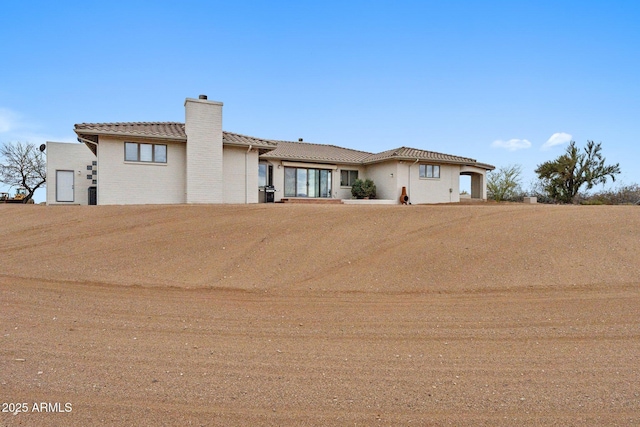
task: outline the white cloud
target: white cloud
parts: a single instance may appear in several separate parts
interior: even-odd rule
[[[563,132],[554,133],[542,146],[540,150],[548,150],[552,147],[557,145],[561,145],[570,142],[572,139],[572,135]]]
[[[17,127],[18,123],[18,115],[8,109],[0,108],[0,133],[4,133],[8,132]]]
[[[509,151],[514,151],[522,149],[526,149],[531,147],[531,142],[525,139],[511,139],[507,141],[500,140],[496,140],[490,145],[494,148],[503,148]]]

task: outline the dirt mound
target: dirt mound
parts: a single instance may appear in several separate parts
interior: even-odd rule
[[[637,232],[640,227],[640,216],[634,207],[572,207],[505,205],[501,206],[289,206],[277,205],[249,206],[57,207],[18,207],[1,211],[3,226],[0,236],[0,247],[7,262],[4,273],[24,277],[124,285],[200,287],[283,290],[300,289],[350,291],[416,292],[500,289],[524,286],[554,286],[635,281],[640,275],[640,265],[635,263],[640,247]]]
[[[599,425],[640,423],[640,371],[636,368],[640,346],[640,212],[637,207],[515,205],[377,206],[264,204],[249,206],[126,206],[86,207],[0,206],[0,357],[2,402],[27,402],[29,411],[15,415],[0,412],[0,425],[333,425],[381,423],[385,425]],[[39,402],[71,403],[73,411],[42,414],[32,409]]]

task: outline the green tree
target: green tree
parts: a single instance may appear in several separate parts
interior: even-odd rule
[[[587,190],[600,183],[606,183],[608,176],[615,182],[615,175],[620,173],[619,164],[611,165],[605,165],[605,159],[601,153],[601,143],[596,144],[592,141],[588,141],[583,151],[577,147],[575,141],[571,141],[564,154],[552,161],[548,161],[539,165],[535,171],[542,182],[544,189],[554,200],[564,203],[574,203],[581,188],[585,185]]]
[[[487,184],[488,197],[489,197],[497,201],[512,200],[516,198],[520,190],[521,181],[520,177],[522,172],[522,167],[519,165],[509,165],[488,173]]]
[[[27,194],[22,203],[27,203],[33,196],[36,190],[46,183],[46,162],[44,154],[37,146],[31,143],[25,143],[18,142],[14,143],[6,143],[0,147],[0,182],[13,187],[24,187]]]

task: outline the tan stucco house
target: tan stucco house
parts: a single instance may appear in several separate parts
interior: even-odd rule
[[[267,200],[281,201],[285,199],[351,199],[351,184],[356,179],[372,178],[377,188],[377,198],[397,204],[405,186],[410,203],[447,203],[460,201],[459,187],[461,175],[471,175],[471,198],[486,199],[486,173],[494,167],[469,158],[404,147],[377,153],[370,153],[331,145],[261,139],[222,131],[222,103],[208,100],[203,94],[198,99],[185,99],[185,123],[170,122],[90,123],[75,124],[75,130],[80,144],[47,142],[47,149],[47,204],[108,204],[256,203]]]

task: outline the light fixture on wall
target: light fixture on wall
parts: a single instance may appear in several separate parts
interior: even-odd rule
[[[392,173],[390,173],[390,177],[392,177],[393,179],[394,174]]]

